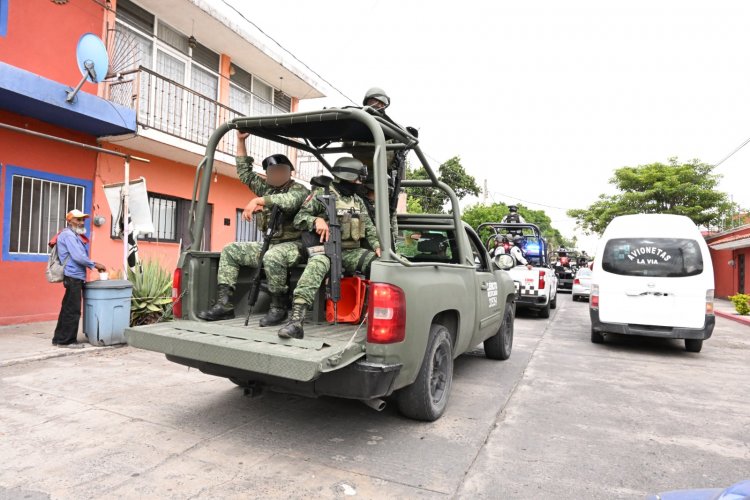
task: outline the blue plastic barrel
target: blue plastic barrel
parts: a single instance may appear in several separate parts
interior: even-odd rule
[[[132,283],[126,280],[100,280],[86,283],[83,292],[84,301],[83,324],[83,332],[91,344],[98,346],[125,343],[124,332],[129,325],[130,317],[132,290]]]

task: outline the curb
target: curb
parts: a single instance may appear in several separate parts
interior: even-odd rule
[[[88,353],[92,353],[99,352],[103,350],[115,349],[124,347],[128,344],[117,344],[119,345],[103,346],[88,346],[81,349],[77,349],[73,350],[69,349],[59,348],[55,351],[37,355],[0,361],[0,368],[19,364],[46,360],[63,357],[84,355]]]
[[[740,316],[734,313],[729,313],[721,311],[716,311],[715,309],[714,314],[717,316],[742,324],[746,326],[750,326],[750,316]]]

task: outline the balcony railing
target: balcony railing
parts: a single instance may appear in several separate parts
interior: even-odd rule
[[[243,114],[192,89],[162,76],[144,67],[124,73],[122,79],[109,84],[109,100],[137,111],[137,122],[140,126],[152,129],[204,146],[217,126]],[[273,154],[289,154],[289,147],[251,135],[248,144],[249,153],[257,159],[261,159]],[[236,134],[227,134],[217,150],[233,156],[236,154]],[[270,103],[263,101],[263,105],[256,107],[268,109],[268,114],[275,113],[281,114],[288,112],[275,107]],[[300,178],[310,180],[301,172],[297,172]],[[254,95],[253,99],[261,99]],[[313,169],[305,168],[305,172]]]

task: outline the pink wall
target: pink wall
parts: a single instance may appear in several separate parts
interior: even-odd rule
[[[11,195],[5,191],[7,165],[83,179],[89,181],[93,180],[96,163],[96,153],[71,146],[14,132],[0,130],[0,162],[3,166],[0,176],[0,210],[4,210],[5,196]],[[63,285],[47,283],[44,272],[47,263],[39,262],[17,262],[0,260],[0,325],[45,320],[56,318],[63,292]],[[75,133],[31,119],[0,111],[0,122],[6,123],[53,135],[94,145],[94,139],[83,134]],[[6,215],[4,211],[0,221],[0,234],[4,233],[3,220]]]

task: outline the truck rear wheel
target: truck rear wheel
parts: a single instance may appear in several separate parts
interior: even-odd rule
[[[686,351],[698,353],[702,350],[703,340],[699,339],[685,339],[685,347]]]
[[[558,297],[557,293],[555,293],[555,297],[550,302],[550,308],[552,309],[556,309],[557,307],[557,297]]]
[[[591,331],[591,342],[594,343],[603,343],[604,341],[604,335],[600,332],[597,331],[592,328]]]
[[[513,306],[507,302],[505,308],[503,321],[497,333],[484,341],[484,350],[486,355],[489,359],[500,360],[506,360],[510,357],[512,348],[514,329],[514,315]]]
[[[427,421],[436,421],[444,412],[447,404],[452,383],[453,369],[452,342],[448,330],[442,325],[432,324],[428,344],[417,378],[413,384],[402,389],[397,394],[397,398],[399,411],[405,416],[413,419]]]
[[[548,301],[544,308],[543,308],[538,311],[539,313],[539,317],[544,318],[549,318],[550,316],[551,303]]]

